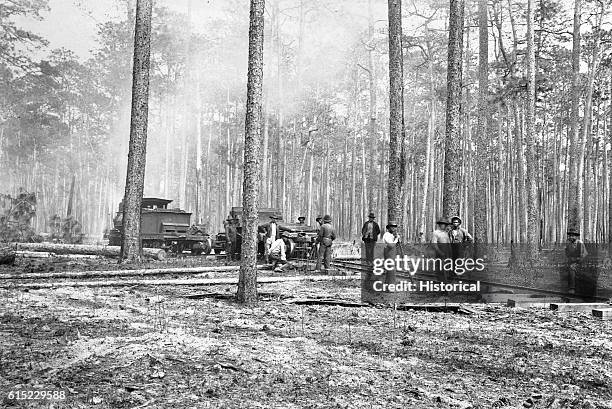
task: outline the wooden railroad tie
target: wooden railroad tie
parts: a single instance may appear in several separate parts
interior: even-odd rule
[[[603,320],[612,320],[612,306],[609,306],[609,308],[603,308],[593,309],[592,311],[592,315]]]
[[[555,310],[559,312],[578,312],[591,311],[595,309],[606,308],[610,305],[603,303],[550,303],[550,310]]]

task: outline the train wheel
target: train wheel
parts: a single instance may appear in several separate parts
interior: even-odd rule
[[[296,245],[294,241],[292,239],[288,239],[289,244],[288,244],[286,253],[286,257],[289,258],[294,256],[295,254]]]

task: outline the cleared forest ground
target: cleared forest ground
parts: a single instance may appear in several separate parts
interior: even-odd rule
[[[601,321],[585,313],[557,313],[542,309],[512,309],[496,305],[470,306],[477,312],[469,315],[385,309],[295,305],[290,301],[305,298],[333,298],[358,301],[360,284],[356,281],[265,284],[261,302],[255,307],[244,307],[230,300],[234,286],[198,288],[64,288],[52,290],[0,291],[0,407],[107,408],[480,408],[511,407],[526,408],[612,408],[612,321]],[[6,399],[9,389],[64,389],[69,397],[64,401],[19,401]],[[204,296],[195,299],[187,297],[207,292],[227,295],[227,299]]]

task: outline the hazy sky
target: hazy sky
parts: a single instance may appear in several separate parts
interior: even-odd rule
[[[50,48],[58,48],[63,47],[73,50],[79,57],[86,58],[90,50],[95,47],[96,24],[116,17],[119,11],[114,0],[49,0],[50,11],[42,14],[43,21],[22,18],[17,20],[21,25],[35,33],[41,35],[50,41]]]

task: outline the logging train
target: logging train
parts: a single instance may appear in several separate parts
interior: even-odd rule
[[[209,236],[194,226],[190,226],[191,213],[177,208],[168,210],[168,205],[172,200],[157,198],[142,198],[141,234],[143,247],[154,248],[163,248],[179,254],[186,250],[190,250],[192,254],[199,255],[203,253],[208,255],[211,250],[211,242]],[[120,202],[118,210],[113,220],[113,228],[109,233],[109,245],[121,245],[121,233],[123,221],[123,202]]]

